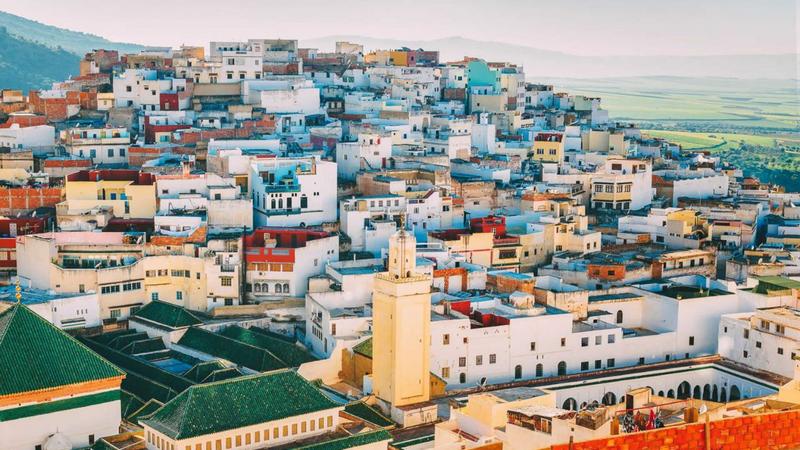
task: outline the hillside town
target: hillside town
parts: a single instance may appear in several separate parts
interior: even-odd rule
[[[208,47],[152,48],[132,55],[100,48],[82,57],[78,76],[27,93],[6,85],[0,87],[0,450],[323,450],[721,449],[796,448],[800,441],[800,194],[756,178],[707,151],[691,151],[642,131],[635,123],[614,121],[599,97],[571,94],[530,79],[519,64],[471,58],[443,62],[435,49],[368,49],[356,42],[336,42],[333,53],[299,47],[297,40],[257,38],[241,42],[210,42]]]

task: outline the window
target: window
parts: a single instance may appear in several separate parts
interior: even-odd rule
[[[760,323],[761,328],[762,328],[768,331],[770,330],[770,322],[769,322],[765,320],[761,320]]]
[[[459,367],[466,367],[466,357],[460,357],[459,360]]]
[[[475,364],[478,365],[482,365],[483,361],[482,355],[477,355],[475,359]]]
[[[756,348],[761,348],[762,346],[761,342],[760,341],[756,341]]]
[[[221,285],[224,286],[232,286],[232,277],[221,277]]]
[[[107,153],[108,157],[113,157],[114,155],[114,150],[113,148],[109,148],[108,150],[107,148]]]
[[[535,375],[536,377],[540,377],[543,376],[543,365],[540,363],[536,365],[536,370]]]
[[[536,342],[530,342],[530,349],[531,351],[535,351],[536,349]]]
[[[90,445],[95,443],[95,436],[94,434],[90,434],[88,437],[88,440]]]
[[[694,336],[690,336],[689,339],[689,345],[692,346],[693,346],[695,341]]]
[[[459,376],[459,381],[461,384],[466,383],[466,374],[464,373],[460,373]]]
[[[589,370],[589,362],[587,361],[583,361],[585,362],[581,362],[581,371],[585,371]]]
[[[595,360],[595,369],[601,369],[602,367],[602,361],[600,360]]]
[[[748,353],[747,350],[744,350],[743,353],[743,358],[747,358],[748,357]]]
[[[595,345],[601,345],[602,343],[602,336],[598,335],[596,336],[595,337]]]
[[[616,314],[616,323],[619,324],[623,323],[623,312],[622,310],[618,310]]]
[[[450,377],[450,368],[448,367],[442,367],[441,372],[441,376],[446,379]]]
[[[561,347],[565,347],[566,345],[566,338],[561,338]]]
[[[744,339],[749,339],[749,329],[744,329],[743,331],[743,335]]]
[[[608,344],[612,344],[615,343],[615,335],[611,334],[610,333],[607,337],[607,342]]]
[[[784,334],[785,332],[785,325],[775,324],[775,332],[779,334]]]
[[[183,298],[183,292],[181,291],[177,291],[176,294],[176,300],[182,300]]]
[[[496,362],[496,354],[490,354],[489,357],[489,364],[495,364]]]
[[[640,365],[644,365],[645,363],[645,359],[644,357],[640,357],[639,360],[638,364]]]
[[[607,368],[613,368],[615,365],[615,360],[614,358],[610,358],[608,359],[607,360]]]
[[[783,355],[784,351],[783,353],[783,348],[779,347],[777,348],[777,352],[779,355]]]
[[[443,337],[443,345],[449,345],[450,339],[450,338],[449,334],[444,334]]]
[[[293,424],[292,425],[292,435],[296,435],[298,432],[298,425],[299,424],[295,423]]]
[[[589,345],[589,338],[587,337],[583,337],[581,340],[581,346],[584,347],[588,347]]]
[[[110,316],[112,319],[116,319],[120,317],[121,315],[121,310],[119,309],[113,309],[111,310],[110,311]]]

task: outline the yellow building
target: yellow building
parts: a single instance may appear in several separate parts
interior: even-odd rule
[[[534,138],[534,143],[531,156],[530,154],[531,159],[538,161],[558,163],[562,162],[564,157],[564,137],[563,133],[539,133]]]
[[[627,210],[631,208],[633,181],[626,177],[612,175],[607,177],[599,177],[592,180],[592,204],[594,208],[616,209]]]
[[[378,398],[395,408],[428,401],[430,397],[430,325],[431,309],[430,278],[415,272],[416,254],[416,241],[413,235],[402,229],[390,238],[388,271],[375,276],[373,299],[373,391]]]
[[[197,258],[192,256],[171,254],[173,255],[151,255],[143,260],[144,280],[144,287],[147,301],[158,300],[174,304],[192,310],[204,312],[208,310],[206,271],[204,258]]]
[[[582,132],[582,150],[586,151],[621,154],[625,154],[624,132],[620,131],[600,130],[590,130]]]
[[[153,218],[157,210],[156,201],[155,178],[152,174],[140,172],[133,170],[86,170],[69,175],[66,180],[65,191],[66,200],[60,206],[62,210],[71,212],[84,211],[99,207],[112,207],[114,217],[129,218]]]

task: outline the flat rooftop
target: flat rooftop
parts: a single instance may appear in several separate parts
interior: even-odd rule
[[[688,299],[704,297],[709,297],[727,295],[731,295],[731,293],[720,289],[707,289],[694,286],[678,285],[667,287],[658,292],[659,294],[676,299]]]

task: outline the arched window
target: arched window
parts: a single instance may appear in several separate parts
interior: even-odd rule
[[[289,285],[288,283],[284,283],[283,286],[283,293],[288,294],[289,292]]]
[[[282,287],[280,283],[276,283],[275,288],[275,292],[280,294],[281,292],[282,294]]]
[[[733,385],[730,390],[730,392],[729,401],[733,402],[741,399],[741,395],[740,390],[737,385]]]
[[[261,291],[261,284],[259,283],[254,283],[254,292],[260,293]]]
[[[522,377],[522,366],[520,365],[516,365],[515,368],[515,376],[514,374],[515,379],[521,379]]]
[[[571,410],[577,410],[577,401],[573,398],[567,398],[562,405],[562,409]]]
[[[622,310],[618,310],[616,314],[616,323],[619,324],[623,323],[623,312]]]
[[[607,392],[604,396],[602,400],[602,404],[607,406],[614,405],[617,403],[617,399],[616,395],[612,392]]]
[[[695,399],[701,399],[702,396],[701,387],[698,385],[694,387],[692,397]]]
[[[269,292],[269,284],[267,283],[262,283],[262,292],[267,293]]]
[[[557,372],[558,376],[561,376],[566,375],[567,370],[567,366],[566,362],[562,361],[560,363],[559,361],[557,368]]]
[[[540,363],[536,365],[536,369],[535,376],[538,377],[542,377],[543,375],[543,364]]]
[[[300,201],[300,207],[303,208],[307,208],[308,206],[308,199],[306,195],[305,194],[301,196]]]

